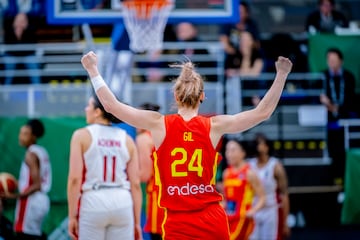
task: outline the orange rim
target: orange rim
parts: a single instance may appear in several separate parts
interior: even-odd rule
[[[148,19],[152,17],[153,10],[155,10],[155,12],[157,12],[161,9],[172,4],[173,3],[168,0],[124,0],[123,3],[124,9],[131,10],[135,12],[137,18],[144,19]]]

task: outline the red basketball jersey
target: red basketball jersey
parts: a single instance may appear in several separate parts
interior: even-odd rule
[[[223,184],[224,182],[224,197],[226,201],[227,205],[226,211],[228,216],[241,216],[241,217],[245,216],[246,211],[251,208],[253,200],[254,194],[253,190],[247,179],[247,173],[250,167],[247,163],[245,166],[238,170],[229,167],[224,175]]]
[[[153,171],[151,176],[147,183],[146,188],[146,222],[144,226],[144,231],[149,233],[158,234],[162,234],[162,225],[164,218],[164,209],[159,207],[158,204],[158,195],[159,189],[157,185],[155,185],[154,169],[152,169]],[[154,160],[153,155],[152,153],[151,157],[153,161]],[[154,146],[153,151],[154,152],[155,151],[155,147]]]
[[[246,217],[246,211],[251,208],[253,202],[254,192],[250,184],[247,179],[247,173],[250,167],[247,163],[245,166],[238,170],[236,170],[230,167],[225,172],[223,181],[224,185],[224,197],[226,201],[226,212],[228,217],[230,230],[230,239],[242,240],[246,240],[252,232],[254,227],[254,220]]]
[[[156,152],[155,157],[155,173],[156,183],[159,187],[159,204],[163,207],[175,211],[179,210],[186,211],[202,209],[212,203],[218,202],[222,200],[222,196],[216,191],[215,186],[218,161],[218,153],[211,143],[210,136],[210,119],[202,116],[197,116],[188,121],[184,121],[179,114],[165,116],[166,135],[164,140]]]

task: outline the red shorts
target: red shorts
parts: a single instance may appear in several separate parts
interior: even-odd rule
[[[165,215],[166,220],[164,225],[163,240],[196,240],[200,239],[213,240],[229,240],[229,229],[228,224],[227,217],[223,208],[220,204],[211,204],[211,205],[202,210],[196,211],[179,212],[175,211],[167,211]]]
[[[246,218],[247,217],[235,218],[229,218],[230,233],[231,237],[229,237],[233,240],[247,240],[250,238],[249,237],[253,231],[254,227],[254,219]]]

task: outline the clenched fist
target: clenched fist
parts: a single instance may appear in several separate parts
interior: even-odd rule
[[[99,75],[98,69],[97,66],[98,61],[97,58],[96,54],[92,51],[90,51],[82,57],[81,62],[84,68],[88,73],[90,77],[94,77],[98,75]]]
[[[279,56],[278,59],[275,64],[277,72],[279,72],[287,74],[291,71],[293,63],[292,65],[292,63],[289,59],[281,56]]]

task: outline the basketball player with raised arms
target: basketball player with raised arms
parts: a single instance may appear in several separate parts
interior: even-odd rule
[[[50,209],[50,201],[47,193],[50,191],[52,182],[52,171],[47,150],[43,147],[37,144],[37,140],[43,136],[45,132],[44,124],[38,119],[29,119],[26,124],[21,127],[19,134],[19,144],[27,149],[25,155],[23,162],[21,164],[20,173],[18,181],[18,193],[9,193],[5,197],[17,199],[15,213],[14,230],[16,234],[16,239],[26,240],[29,239],[40,239],[42,235],[42,224]]]
[[[172,66],[181,68],[181,73],[176,79],[173,87],[174,97],[178,109],[177,114],[163,115],[155,111],[143,110],[127,105],[117,100],[99,73],[96,53],[90,52],[83,56],[82,61],[83,67],[87,70],[96,93],[106,110],[125,122],[137,128],[149,130],[153,138],[156,151],[154,163],[155,169],[155,180],[159,188],[159,205],[166,210],[163,225],[163,239],[191,239],[224,240],[229,239],[229,230],[227,218],[224,210],[220,203],[222,196],[215,188],[216,174],[219,157],[217,145],[224,134],[238,133],[246,130],[269,118],[277,106],[288,75],[292,67],[291,60],[280,56],[276,63],[277,72],[272,86],[257,106],[253,109],[232,115],[219,115],[208,117],[198,115],[200,104],[205,98],[203,78],[195,71],[193,63],[190,61]]]
[[[83,240],[94,239],[103,239],[107,240],[120,239],[142,240],[140,221],[142,198],[139,173],[138,156],[134,141],[123,129],[110,125],[120,121],[111,114],[107,113],[95,95],[89,99],[88,104],[85,109],[88,126],[79,129],[74,132],[71,139],[67,195],[68,199],[68,216],[69,220],[68,231],[71,238]]]

